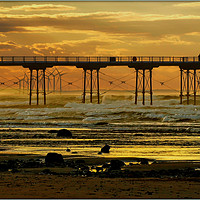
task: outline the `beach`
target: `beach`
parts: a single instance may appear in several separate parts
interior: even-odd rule
[[[154,177],[141,177],[137,178],[127,177],[101,177],[100,173],[91,175],[74,174],[74,169],[69,167],[61,167],[57,166],[51,167],[41,166],[43,167],[30,167],[20,168],[14,170],[2,171],[0,173],[0,198],[45,198],[51,199],[58,198],[103,198],[149,198],[199,198],[200,193],[199,189],[200,183],[200,177],[185,177],[179,174],[175,175],[167,175],[158,178]],[[164,170],[175,170],[173,171],[188,169],[198,169],[200,166],[200,162],[195,163],[187,162],[165,162],[165,163],[146,165],[134,165],[127,167],[129,169],[138,173],[146,171],[150,172],[154,169],[154,172]],[[32,165],[34,160],[43,158],[42,157],[26,155],[5,155],[0,157],[2,163],[3,160],[27,160],[32,159]],[[88,165],[92,165],[99,166],[100,163],[104,163],[111,159],[101,159],[81,158],[81,162],[83,159]],[[80,160],[76,158],[70,158],[70,160]]]
[[[144,179],[140,180],[136,179],[118,179],[120,178],[112,179],[90,178],[83,178],[59,176],[44,176],[39,175],[35,176],[31,175],[1,175],[1,181],[0,198],[45,198],[51,199],[60,198],[68,198],[72,199],[83,198],[102,198],[100,199],[109,198],[143,198],[147,199],[152,198],[190,198],[190,199],[194,198],[198,199],[200,194],[199,191],[199,179],[162,179],[164,180],[156,179]]]
[[[102,97],[101,104],[81,103],[75,94],[54,95],[48,96],[48,106],[26,106],[26,95],[18,94],[11,98],[8,94],[0,95],[0,186],[0,198],[199,198],[200,164],[199,154],[200,134],[199,115],[200,105],[179,105],[178,95],[165,96],[165,94],[155,96],[155,105],[135,105],[131,97],[127,94],[118,93]],[[58,154],[63,157],[63,162],[49,165],[44,161],[48,153]],[[70,137],[59,136],[58,132],[64,129],[71,133]],[[109,153],[102,153],[101,148],[109,144]]]
[[[1,53],[0,64],[0,199],[171,199],[200,198],[200,57],[199,45],[200,27],[199,2],[187,2],[182,0],[161,2],[141,1],[111,1],[107,0],[71,1],[45,0],[31,1],[3,0],[0,7],[0,49]]]

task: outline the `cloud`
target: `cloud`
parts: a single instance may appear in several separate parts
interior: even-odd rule
[[[19,11],[42,11],[46,10],[63,11],[75,10],[77,8],[73,6],[60,5],[58,4],[33,4],[31,5],[14,6],[10,7],[0,7],[0,12],[4,12]]]
[[[5,42],[0,42],[0,51],[11,51],[12,49],[16,49],[21,47],[21,46],[12,41],[7,41]]]
[[[190,2],[186,3],[179,3],[173,5],[176,7],[189,8],[193,8],[200,7],[200,2]]]
[[[3,37],[1,38],[6,37],[6,35],[1,33],[0,32],[0,37]]]
[[[200,32],[188,32],[190,33],[185,33],[185,35],[190,36],[200,36]]]
[[[114,21],[118,22],[143,21],[151,22],[152,21],[175,20],[196,19],[200,19],[200,15],[195,15],[175,14],[168,15],[156,14],[144,14],[133,12],[113,12],[103,11],[105,12],[101,12],[81,13],[68,13],[50,14],[46,13],[34,14],[0,14],[0,18],[5,19],[26,19],[33,18],[31,19],[37,18],[35,19],[40,18],[41,20],[46,18],[53,19],[60,19],[62,20],[75,19],[90,20],[88,19],[103,20],[107,20],[110,22],[114,22]]]
[[[171,35],[166,35],[156,40],[146,38],[142,40],[134,41],[135,42],[141,44],[152,44],[161,45],[165,44],[169,43],[167,44],[178,45],[191,45],[192,43],[192,42],[181,40],[180,36],[176,35],[169,34]]]
[[[129,12],[103,12],[81,13],[71,13],[51,14],[53,15],[42,13],[44,14],[33,14],[29,15],[21,14],[0,14],[0,33],[11,32],[53,32],[77,30],[84,31],[93,31],[104,32],[112,34],[128,34],[146,34],[150,32],[154,33],[159,34],[159,31],[162,35],[164,33],[168,34],[173,31],[175,34],[188,31],[192,32],[200,30],[195,24],[199,24],[200,15],[185,15],[181,14],[173,15],[165,15],[145,14]],[[187,29],[183,27],[187,27]]]
[[[81,12],[74,12],[66,13],[62,12],[58,14],[52,14],[43,12],[31,14],[31,13],[26,14],[0,13],[0,34],[8,33],[6,35],[9,40],[18,41],[24,49],[24,51],[37,55],[85,55],[126,54],[129,52],[134,52],[138,49],[137,45],[141,47],[143,45],[152,47],[152,48],[164,45],[173,46],[192,46],[195,42],[195,38],[186,37],[186,34],[197,34],[200,30],[199,22],[200,18],[200,15],[184,14],[157,14],[134,12],[112,12],[106,11],[85,13]],[[19,37],[21,32],[22,34],[24,39]]]
[[[80,56],[97,55],[103,55],[107,54],[111,55],[114,53],[118,52],[125,51],[125,49],[119,47],[115,49],[110,48],[110,45],[117,43],[119,44],[122,43],[120,40],[115,39],[111,37],[106,37],[100,36],[99,38],[93,37],[83,40],[64,40],[60,42],[54,43],[36,43],[32,45],[27,45],[25,46],[26,48],[31,50],[34,54],[39,55],[62,55],[69,56],[67,55],[73,56],[82,55]]]

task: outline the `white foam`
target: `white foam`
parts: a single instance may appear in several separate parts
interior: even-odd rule
[[[64,117],[73,118],[81,123],[87,123],[95,121],[108,121],[112,123],[112,120],[121,120],[120,123],[125,123],[132,122],[133,118],[135,120],[139,119],[140,121],[143,119],[147,121],[150,120],[157,119],[161,122],[175,122],[179,120],[187,119],[191,119],[197,122],[200,120],[200,106],[188,105],[179,105],[179,99],[166,99],[164,100],[160,97],[154,97],[155,99],[152,106],[149,105],[149,101],[147,100],[145,105],[141,105],[141,100],[138,105],[134,104],[133,96],[124,96],[104,95],[102,104],[80,103],[67,103],[64,107],[60,108],[0,108],[0,119],[5,120],[25,120],[29,121],[33,120],[39,120],[43,121],[48,120],[49,123],[55,119]],[[68,124],[68,119],[61,122]],[[56,120],[57,123],[62,120]]]

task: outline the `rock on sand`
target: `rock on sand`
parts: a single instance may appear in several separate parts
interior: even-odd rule
[[[102,153],[109,153],[110,147],[110,146],[106,144],[101,150]]]
[[[57,137],[66,137],[71,138],[72,137],[72,133],[68,130],[66,129],[62,129],[57,132]]]
[[[64,165],[64,160],[62,155],[57,153],[48,153],[45,158],[45,162],[46,166],[57,166]]]

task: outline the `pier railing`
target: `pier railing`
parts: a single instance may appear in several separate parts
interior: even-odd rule
[[[16,63],[18,62],[23,63],[36,62],[34,63],[43,62],[55,62],[53,63],[60,62],[66,62],[64,63],[71,62],[77,63],[86,62],[93,62],[97,63],[106,62],[117,62],[115,63],[124,62],[200,62],[200,58],[198,57],[168,57],[164,56],[160,57],[154,56],[131,56],[111,57],[86,57],[82,56],[78,57],[74,56],[1,56],[0,59],[0,63]]]

